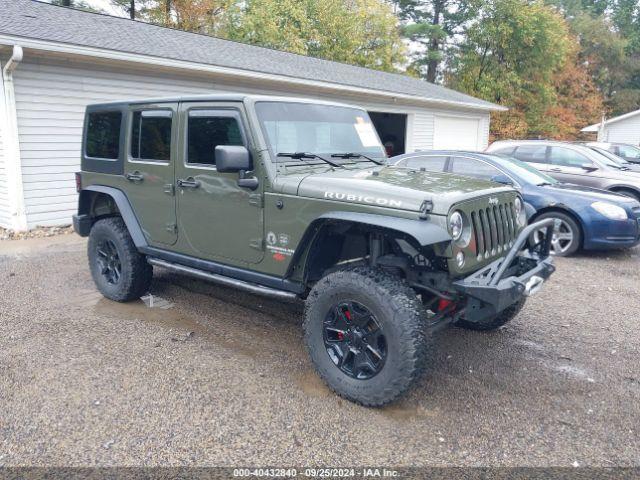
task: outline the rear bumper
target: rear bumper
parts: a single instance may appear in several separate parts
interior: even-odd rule
[[[453,286],[459,293],[469,298],[464,313],[465,320],[472,321],[480,321],[498,313],[515,303],[525,296],[531,295],[537,292],[543,283],[555,270],[552,259],[549,254],[550,244],[554,223],[554,219],[546,219],[528,226],[520,233],[513,246],[506,256],[493,262],[465,279],[454,282]],[[546,228],[544,240],[533,248],[526,251],[521,251],[533,231]]]
[[[73,227],[76,233],[81,236],[84,237],[88,236],[90,232],[92,224],[92,220],[90,216],[85,214],[78,215],[73,215],[72,217],[73,223]]]

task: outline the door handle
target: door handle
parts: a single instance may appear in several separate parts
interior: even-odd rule
[[[140,182],[144,180],[144,179],[143,175],[138,171],[136,171],[132,173],[127,173],[125,176],[126,179],[132,182]]]
[[[178,179],[177,181],[177,185],[182,188],[197,188],[200,186],[200,182],[196,180],[192,177],[188,177],[187,179]]]

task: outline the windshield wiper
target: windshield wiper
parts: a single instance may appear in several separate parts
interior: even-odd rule
[[[350,159],[355,158],[364,158],[378,165],[385,165],[385,163],[378,160],[372,158],[366,155],[358,153],[354,153],[348,152],[350,153],[336,153],[331,155],[331,157],[336,158]]]
[[[279,153],[275,156],[280,157],[286,157],[294,159],[298,159],[302,160],[307,159],[318,159],[323,161],[328,164],[333,165],[331,166],[345,168],[344,166],[338,163],[332,161],[316,154],[305,152],[293,152],[291,153]]]

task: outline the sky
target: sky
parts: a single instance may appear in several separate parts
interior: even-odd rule
[[[120,9],[116,8],[109,0],[85,0],[86,3],[95,8],[98,8],[110,14],[120,16],[124,13]]]

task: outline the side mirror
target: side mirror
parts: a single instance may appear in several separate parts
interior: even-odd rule
[[[506,175],[502,174],[500,174],[493,176],[490,181],[507,185],[513,185],[513,181]]]
[[[586,164],[582,164],[580,167],[587,172],[593,172],[599,169],[592,163],[584,163]]]
[[[251,163],[249,151],[243,146],[218,145],[215,148],[214,156],[215,155],[216,168],[218,172],[227,173],[245,171],[251,169]]]

